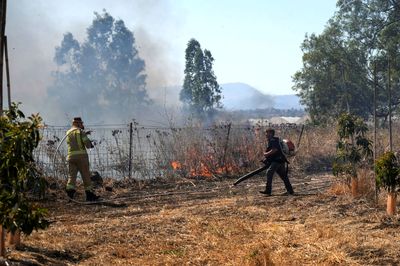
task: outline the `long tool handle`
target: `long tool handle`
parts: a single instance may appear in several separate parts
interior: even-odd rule
[[[240,183],[244,181],[253,176],[258,174],[268,168],[265,165],[261,167],[241,177],[232,184],[235,186]]]

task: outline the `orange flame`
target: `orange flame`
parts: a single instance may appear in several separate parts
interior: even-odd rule
[[[200,169],[191,169],[190,172],[190,176],[193,177],[197,176],[208,177],[213,177],[213,175],[211,171],[201,162],[200,163]]]
[[[173,161],[172,160],[171,165],[174,170],[178,170],[181,169],[181,163],[177,161]]]

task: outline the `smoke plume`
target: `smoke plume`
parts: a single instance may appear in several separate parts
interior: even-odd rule
[[[182,60],[175,54],[184,51],[177,51],[169,42],[169,32],[179,32],[180,21],[171,15],[170,1],[161,0],[148,0],[132,1],[126,0],[106,1],[90,0],[82,1],[74,0],[70,1],[20,0],[8,2],[6,33],[8,37],[12,96],[13,101],[22,102],[22,110],[27,114],[39,112],[47,124],[67,124],[72,116],[85,115],[76,110],[65,113],[58,108],[59,104],[48,97],[47,90],[52,83],[52,72],[57,70],[57,66],[53,61],[56,46],[59,46],[65,33],[70,32],[81,42],[86,35],[86,30],[94,18],[94,12],[100,12],[104,9],[116,19],[122,19],[126,26],[134,33],[139,56],[146,62],[147,88],[149,94],[154,100],[155,104],[162,105],[163,97],[163,87],[180,84],[183,71]],[[126,121],[111,121],[113,123]]]

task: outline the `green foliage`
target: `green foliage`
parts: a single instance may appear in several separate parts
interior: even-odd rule
[[[33,151],[38,145],[40,138],[39,129],[42,119],[38,114],[30,116],[26,119],[23,113],[18,109],[18,105],[13,103],[12,108],[4,113],[6,114],[0,117],[0,177],[0,224],[7,229],[13,232],[18,229],[26,234],[30,234],[35,229],[43,229],[47,227],[49,223],[45,218],[46,210],[31,204],[26,196],[27,184],[34,182],[37,178],[38,174],[34,164]]]
[[[95,17],[92,23],[87,29],[87,36],[82,43],[78,42],[70,32],[65,34],[60,46],[56,48],[54,60],[58,66],[58,70],[54,74],[54,83],[49,89],[49,94],[59,105],[65,113],[69,114],[76,111],[83,112],[87,120],[114,118],[130,119],[135,111],[141,110],[151,102],[147,94],[146,85],[145,63],[140,57],[136,48],[134,34],[127,28],[122,20],[116,20],[108,13],[104,11],[102,14],[95,13]]]
[[[393,152],[386,152],[380,157],[376,160],[375,167],[376,179],[378,187],[384,187],[387,191],[391,193],[395,193],[397,188],[400,186],[400,175],[399,177],[400,171],[399,164],[396,157]]]
[[[337,4],[338,10],[328,22],[323,32],[319,35],[313,34],[306,37],[301,46],[303,53],[303,68],[294,74],[293,79],[295,84],[293,88],[297,92],[310,115],[314,123],[326,123],[336,119],[343,112],[347,111],[365,118],[373,114],[373,97],[375,82],[378,90],[377,100],[378,104],[378,117],[388,117],[387,87],[388,79],[388,58],[390,58],[390,73],[393,97],[392,105],[396,107],[400,106],[400,81],[400,53],[398,53],[398,44],[400,40],[400,6],[397,1],[365,0],[339,0]]]
[[[339,138],[336,148],[336,154],[333,165],[333,172],[336,177],[341,175],[355,177],[357,176],[357,165],[365,159],[372,157],[371,141],[366,136],[368,128],[362,118],[346,113],[344,113],[339,116],[337,133]]]
[[[200,117],[212,113],[215,109],[221,107],[221,89],[218,83],[212,68],[214,59],[212,56],[210,51],[206,50],[202,51],[200,44],[197,40],[191,39],[188,44],[185,55],[186,63],[184,74],[185,73],[183,88],[180,93],[180,99],[183,103],[187,104],[192,112]]]

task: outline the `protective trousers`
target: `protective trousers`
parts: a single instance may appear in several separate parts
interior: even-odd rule
[[[68,162],[69,168],[69,178],[68,180],[66,189],[69,190],[74,190],[76,189],[76,185],[77,173],[80,172],[84,185],[85,191],[91,191],[92,189],[89,167],[89,162],[88,155],[86,154],[82,154],[80,155],[76,155],[70,158],[69,158]]]
[[[293,194],[294,192],[288,177],[286,169],[285,164],[284,162],[280,163],[281,162],[271,162],[269,167],[267,169],[267,176],[266,191],[265,189],[266,194],[271,194],[272,190],[272,181],[274,173],[276,172],[280,177],[283,181],[286,189],[289,194]]]

